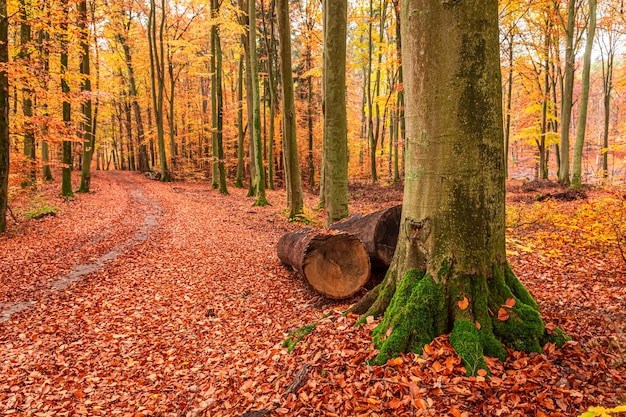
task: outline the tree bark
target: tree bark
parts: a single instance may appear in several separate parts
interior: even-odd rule
[[[502,91],[500,72],[497,0],[440,1],[436,0],[408,0],[402,3],[406,104],[412,113],[407,119],[407,159],[403,207],[398,242],[392,263],[383,282],[354,307],[355,311],[366,311],[364,316],[385,314],[373,333],[373,341],[379,352],[374,362],[382,363],[404,351],[421,352],[423,346],[441,334],[451,332],[450,341],[470,374],[486,368],[485,355],[503,359],[507,353],[504,346],[527,351],[541,351],[541,338],[546,330],[536,303],[511,271],[506,260],[505,243],[505,186],[503,140]]]
[[[237,172],[234,185],[238,188],[243,188],[244,158],[244,138],[243,115],[243,89],[244,67],[244,55],[241,55],[239,59],[237,86],[237,99],[238,103],[237,112],[237,129],[238,133],[237,152]]]
[[[325,169],[324,198],[327,225],[348,216],[348,200],[347,183],[348,173],[347,140],[346,78],[346,47],[347,25],[347,0],[326,0],[327,13],[325,18],[327,23],[324,40],[324,101],[324,148],[326,160],[323,169]]]
[[[582,187],[582,158],[587,120],[587,112],[589,100],[590,79],[591,57],[595,35],[596,23],[596,16],[597,0],[589,0],[589,20],[584,57],[580,103],[573,159],[572,170],[572,188],[578,188]]]
[[[8,17],[6,0],[0,0],[0,233],[6,232],[6,216],[8,204],[8,183],[10,158],[9,131],[9,86],[7,66],[9,61]]]
[[[570,143],[569,138],[571,119],[571,113],[573,98],[574,72],[574,64],[575,56],[574,45],[575,9],[575,0],[568,0],[568,17],[566,31],[566,43],[565,74],[564,87],[562,95],[561,126],[560,149],[561,153],[560,158],[559,182],[566,185],[570,185],[570,170],[569,153]]]
[[[278,0],[277,8],[278,30],[279,34],[281,75],[283,96],[282,103],[283,135],[283,144],[285,163],[286,180],[288,187],[288,197],[289,217],[293,219],[303,211],[303,198],[296,132],[296,113],[293,82],[291,54],[291,32],[289,14],[289,0]]]
[[[217,26],[213,25],[211,30],[212,48],[213,52],[212,57],[213,76],[212,76],[213,118],[213,163],[216,168],[215,171],[217,175],[217,188],[221,194],[227,195],[228,191],[226,181],[226,173],[224,163],[223,138],[223,104],[222,81],[222,54],[219,31]],[[218,0],[211,0],[211,7],[212,11],[215,15],[219,15],[219,7]]]
[[[36,181],[36,171],[35,167],[36,151],[34,128],[32,121],[33,115],[33,92],[31,76],[32,66],[30,48],[31,50],[31,28],[30,21],[32,18],[32,6],[28,0],[20,0],[20,49],[19,58],[23,67],[28,69],[26,77],[22,80],[22,109],[24,118],[23,135],[24,139],[23,146],[23,152],[27,163],[24,174],[28,179],[21,184],[24,186],[35,185]]]
[[[340,299],[352,296],[369,280],[370,266],[368,254],[362,242],[356,237],[347,233],[338,231],[320,231],[308,229],[304,229],[282,236],[277,245],[278,256],[282,263],[291,266],[306,279],[313,289],[329,298]]]
[[[62,35],[60,60],[61,86],[63,97],[62,110],[65,127],[69,132],[71,117],[71,105],[69,99],[70,88],[67,79],[68,56],[67,33],[68,25],[69,7],[66,3],[63,7],[63,14],[60,26]],[[68,140],[63,140],[62,175],[62,189],[61,194],[66,197],[70,197],[74,196],[72,185],[71,173],[72,169],[72,142]]]
[[[387,269],[392,261],[397,242],[399,231],[402,206],[400,205],[367,214],[354,214],[339,222],[332,224],[328,229],[344,231],[357,237],[363,242],[370,257],[370,261],[372,268],[381,269]]]
[[[268,205],[265,190],[265,172],[263,162],[263,158],[261,134],[260,105],[259,83],[257,53],[256,26],[256,4],[255,0],[248,0],[249,38],[249,63],[251,83],[251,91],[248,91],[251,97],[252,107],[248,109],[252,116],[252,123],[249,127],[252,134],[252,141],[251,145],[254,150],[255,166],[255,170],[252,182],[255,196],[255,206],[264,206]]]
[[[89,30],[87,26],[87,4],[86,0],[82,0],[78,2],[79,20],[79,27],[81,42],[81,55],[80,72],[83,78],[81,84],[81,92],[84,96],[81,105],[81,111],[83,116],[82,127],[82,154],[81,179],[78,192],[90,192],[91,169],[91,165],[95,144],[95,137],[93,134],[93,119],[91,89]]]

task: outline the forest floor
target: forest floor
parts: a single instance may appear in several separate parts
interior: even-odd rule
[[[562,348],[546,345],[542,354],[511,353],[505,362],[489,359],[491,377],[467,377],[445,336],[435,339],[420,355],[408,354],[381,366],[369,366],[367,360],[375,355],[369,334],[376,322],[355,328],[357,317],[340,314],[361,295],[341,302],[331,302],[313,292],[292,270],[280,264],[274,251],[280,235],[303,226],[285,221],[284,192],[268,191],[271,207],[253,207],[244,190],[230,188],[231,196],[222,196],[207,183],[178,182],[167,184],[151,181],[133,172],[95,172],[91,192],[68,200],[58,197],[59,183],[40,185],[38,190],[16,196],[11,203],[16,222],[9,218],[10,231],[0,238],[0,415],[20,416],[118,415],[123,416],[260,416],[264,415],[339,416],[575,416],[596,405],[613,407],[626,401],[626,236],[625,188],[588,189],[572,201],[545,184],[513,183],[508,187],[508,256],[517,274],[537,300],[548,325],[561,327],[574,339]],[[401,203],[401,187],[355,186],[350,186],[352,212],[367,212]],[[317,321],[317,326],[289,353],[282,345],[289,331]],[[307,220],[320,222],[323,213],[306,210]],[[56,210],[55,214],[32,220],[33,213]],[[308,208],[318,204],[315,195],[306,195]]]

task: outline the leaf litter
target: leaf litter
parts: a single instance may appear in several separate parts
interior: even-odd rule
[[[138,174],[97,172],[92,181],[95,192],[59,204],[57,216],[22,222],[0,240],[0,300],[5,303],[31,303],[0,326],[0,411],[3,415],[46,416],[110,415],[131,416],[238,416],[285,415],[372,416],[381,415],[524,416],[576,416],[592,405],[615,406],[626,399],[624,350],[625,270],[610,238],[605,248],[563,239],[552,240],[540,234],[549,229],[554,233],[571,233],[547,212],[538,222],[529,222],[532,202],[521,199],[510,203],[524,212],[520,222],[530,225],[509,228],[509,240],[534,249],[508,256],[516,272],[536,297],[550,330],[558,325],[574,338],[561,349],[548,344],[540,355],[511,352],[505,363],[487,357],[490,373],[468,378],[445,335],[436,339],[419,355],[411,353],[391,360],[384,366],[370,366],[367,361],[376,355],[369,334],[378,321],[370,317],[363,326],[354,327],[357,316],[341,314],[354,300],[328,301],[313,292],[294,272],[278,263],[274,246],[281,235],[301,226],[286,222],[283,210],[284,192],[267,192],[273,207],[254,208],[243,190],[231,189],[231,196],[221,196],[203,183],[163,184],[146,180]],[[398,188],[361,186],[355,187],[352,211],[369,212],[401,201]],[[118,247],[119,253],[58,291],[50,285],[82,264],[93,262]],[[281,346],[290,331],[314,322],[318,325],[289,352]],[[554,203],[561,213],[577,213],[583,209],[580,201]],[[591,202],[606,198],[606,191],[588,192]],[[56,190],[42,186],[41,192],[54,201]],[[317,205],[315,196],[307,195],[307,206]],[[312,220],[321,223],[322,213],[311,212]],[[561,256],[546,258],[556,248]],[[141,191],[141,203],[133,192]]]

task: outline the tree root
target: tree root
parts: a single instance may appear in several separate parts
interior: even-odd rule
[[[384,314],[382,321],[373,331],[372,339],[379,352],[373,362],[380,365],[404,351],[421,354],[423,346],[442,334],[450,332],[450,343],[461,358],[468,374],[475,375],[481,369],[488,371],[484,356],[494,357],[504,360],[507,354],[506,346],[524,352],[542,352],[542,342],[551,341],[562,345],[567,336],[557,329],[548,336],[535,301],[506,264],[503,268],[496,264],[490,277],[456,274],[447,267],[443,267],[436,282],[432,276],[415,270],[408,270],[396,288],[389,273],[385,281],[372,291],[369,297],[353,307],[352,311],[366,311],[361,321],[370,315]]]

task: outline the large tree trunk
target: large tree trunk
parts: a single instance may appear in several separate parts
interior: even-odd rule
[[[347,218],[330,226],[329,229],[334,230],[340,230],[355,235],[363,242],[370,257],[370,261],[372,268],[387,269],[391,263],[397,242],[399,230],[402,207],[403,206],[400,205],[364,215],[362,214],[354,214]]]
[[[304,229],[299,231],[283,235],[277,245],[278,256],[282,263],[291,266],[304,277],[314,290],[330,298],[339,299],[350,297],[356,293],[369,279],[370,269],[369,257],[364,245],[356,236],[340,231],[320,231],[308,229]]]
[[[497,0],[440,1],[436,0],[406,0],[402,5],[406,106],[411,109],[411,117],[407,118],[407,161],[403,208],[398,242],[392,263],[383,282],[354,307],[355,312],[369,307],[364,316],[385,314],[373,333],[373,341],[379,353],[374,362],[383,363],[403,351],[421,352],[423,346],[439,335],[450,332],[450,342],[462,359],[468,373],[473,374],[486,367],[483,355],[505,358],[506,346],[527,351],[541,351],[540,339],[546,330],[537,305],[509,268],[505,250],[505,187]]]

